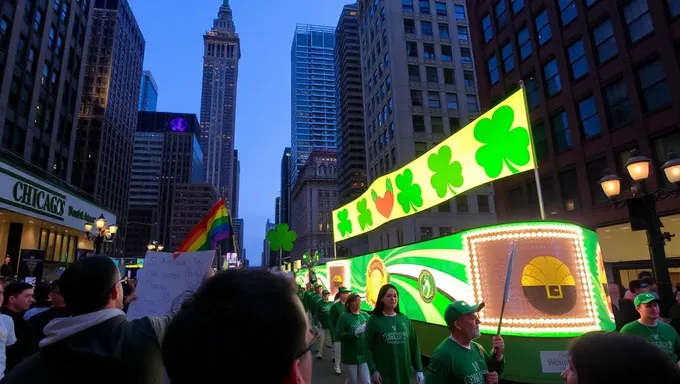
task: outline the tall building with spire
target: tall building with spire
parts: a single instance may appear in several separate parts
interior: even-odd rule
[[[228,0],[224,0],[218,11],[218,17],[214,20],[212,29],[204,35],[204,54],[203,77],[200,115],[201,133],[200,143],[204,156],[206,182],[213,185],[217,189],[219,194],[227,198],[232,203],[234,196],[232,185],[236,168],[234,153],[235,129],[235,111],[237,90],[238,64],[241,55],[240,48],[240,40],[235,30],[231,8]]]

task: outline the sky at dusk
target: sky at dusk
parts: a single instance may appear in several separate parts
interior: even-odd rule
[[[352,0],[230,0],[236,28],[240,37],[242,56],[239,66],[236,121],[236,145],[241,165],[239,216],[245,220],[245,246],[251,265],[260,265],[266,219],[274,219],[275,199],[279,192],[281,156],[285,147],[290,145],[290,51],[296,23],[336,26],[342,7]],[[158,111],[195,113],[199,116],[202,77],[203,47],[202,36],[210,27],[223,0],[128,0],[146,41],[144,68],[151,71],[159,87]]]

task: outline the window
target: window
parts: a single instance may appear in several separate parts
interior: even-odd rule
[[[608,113],[609,123],[612,128],[619,128],[631,123],[632,119],[632,109],[629,100],[625,84],[623,80],[618,80],[617,82],[609,85],[604,88],[604,97]]]
[[[439,16],[446,16],[448,15],[447,11],[446,4],[447,3],[443,2],[436,1],[435,4],[436,14]]]
[[[425,132],[425,129],[424,116],[414,115],[412,116],[413,130],[415,132]]]
[[[455,17],[457,20],[464,20],[466,19],[466,15],[464,6],[460,5],[454,5],[454,9]]]
[[[668,160],[667,156],[671,150],[676,154],[680,153],[680,131],[675,131],[664,136],[657,138],[652,141],[652,145],[654,149],[654,157],[656,170]],[[664,187],[671,190],[673,187],[664,174],[656,179],[659,180],[660,187]]]
[[[489,78],[490,85],[494,85],[499,82],[499,77],[498,64],[496,56],[493,56],[487,60],[487,66]]]
[[[654,110],[662,107],[671,102],[671,96],[670,87],[666,79],[663,62],[659,60],[652,62],[637,70],[637,75],[640,87],[644,95],[644,108],[645,112]]]
[[[438,23],[439,35],[442,40],[443,39],[448,39],[450,38],[448,25],[440,23],[439,25]]]
[[[433,134],[442,133],[443,133],[443,124],[442,119],[443,118],[434,116],[432,117],[431,118],[431,129]]]
[[[452,110],[456,110],[459,108],[457,94],[448,93],[446,94],[447,102],[447,109]]]
[[[414,34],[416,33],[415,28],[415,20],[411,19],[404,19],[404,30],[405,34]]]
[[[559,174],[559,178],[564,207],[566,211],[572,211],[580,209],[580,193],[577,173],[575,169],[569,169],[571,170],[564,171]]]
[[[455,197],[456,205],[456,209],[457,213],[465,213],[469,212],[468,201],[468,196],[466,195],[459,195]]]
[[[430,4],[429,0],[420,0],[418,1],[419,5],[419,8],[420,14],[427,14],[427,15],[431,14],[430,9]]]
[[[572,22],[577,16],[577,11],[575,3],[575,0],[558,0],[558,4],[560,11],[562,26],[566,26]]]
[[[455,231],[453,227],[440,227],[439,230],[440,236],[444,236],[453,234]]]
[[[408,65],[408,67],[409,81],[416,82],[420,82],[421,80],[419,67],[415,65]]]
[[[478,209],[479,213],[490,213],[489,195],[477,195],[477,201]]]
[[[506,74],[514,69],[514,58],[512,44],[511,42],[507,42],[502,48],[503,63],[503,67]]]
[[[496,3],[495,8],[496,24],[499,31],[503,29],[507,25],[508,21],[508,16],[506,11],[505,0],[500,0]]]
[[[424,142],[414,142],[415,156],[416,157],[418,157],[426,153],[427,151],[427,144]]]
[[[457,28],[458,36],[459,40],[463,40],[465,41],[469,40],[468,30],[467,27],[463,26],[458,26]]]
[[[606,20],[595,28],[593,31],[593,39],[596,46],[599,63],[603,63],[614,57],[617,53],[617,48],[612,25],[610,20]]]
[[[427,240],[432,238],[432,227],[420,227],[420,240]]]
[[[455,80],[454,73],[453,69],[445,68],[443,70],[444,79],[444,83],[450,85],[455,84]]]
[[[449,128],[450,134],[456,133],[461,128],[460,125],[460,119],[455,117],[450,117],[448,118],[449,124]]]
[[[666,0],[667,5],[669,14],[671,18],[674,18],[680,16],[680,3],[676,0]]]
[[[35,66],[35,62],[37,59],[37,50],[33,47],[31,47],[28,52],[26,67],[27,72],[32,73],[34,70]]]
[[[538,39],[539,45],[541,46],[548,42],[551,39],[552,35],[550,27],[546,9],[536,17],[535,21]]]
[[[466,95],[467,99],[468,112],[479,112],[479,108],[477,100],[477,96],[475,95],[468,94],[467,97]]]
[[[579,40],[568,47],[568,54],[571,65],[571,70],[573,79],[577,80],[588,74],[588,65],[586,59],[584,45],[583,40]]]
[[[33,29],[37,31],[39,31],[41,27],[42,23],[43,16],[43,12],[39,9],[38,8],[35,12],[33,22]]]
[[[424,59],[429,60],[435,60],[436,58],[434,46],[434,44],[424,43],[423,46],[424,55]]]
[[[421,107],[423,106],[423,102],[422,93],[420,90],[412,90],[410,91],[411,101],[411,105],[417,107]]]
[[[472,61],[471,52],[469,48],[462,48],[460,49],[461,55],[461,62],[466,63],[472,63]]]
[[[449,45],[441,45],[441,53],[442,61],[447,62],[451,62],[453,61],[452,52],[452,47]]]
[[[431,108],[441,108],[440,96],[438,92],[428,92],[428,107]]]
[[[532,125],[532,133],[534,145],[536,153],[536,157],[537,163],[547,158],[549,154],[549,151],[544,124],[542,123]]]
[[[571,136],[568,124],[567,115],[564,111],[552,116],[551,117],[551,123],[554,142],[554,146],[555,152],[561,152],[571,148]]]
[[[475,78],[475,77],[472,71],[463,71],[464,77],[464,86],[473,88],[476,87]]]
[[[603,158],[586,163],[586,170],[591,198],[592,203],[596,206],[603,205],[607,205],[609,201],[598,181],[603,177],[604,170],[608,168],[607,162],[605,158]]]
[[[553,59],[544,66],[544,75],[547,87],[547,94],[549,97],[554,95],[561,91],[561,83],[557,65],[556,60],[557,59]]]
[[[486,15],[482,20],[482,25],[484,40],[485,43],[487,43],[493,38],[493,34],[490,15]]]
[[[417,58],[418,56],[417,43],[415,42],[407,41],[406,43],[407,53],[408,57],[413,57]]]
[[[402,8],[403,12],[407,13],[411,13],[414,11],[413,4],[413,0],[402,0]]]
[[[578,104],[580,123],[582,132],[582,137],[586,139],[598,136],[601,132],[600,122],[597,111],[595,100],[592,95]]]
[[[631,43],[635,43],[644,37],[653,32],[653,26],[648,7],[647,0],[633,0],[623,7],[624,18],[628,28],[628,35]]]
[[[46,88],[49,81],[49,75],[50,65],[47,61],[44,65],[43,70],[41,81],[41,85]]]
[[[441,203],[437,205],[438,211],[439,212],[451,212],[450,200],[449,202],[448,200],[446,201]]]
[[[589,7],[596,3],[599,0],[585,0],[586,6],[587,7]],[[670,0],[673,1],[675,0]]]
[[[524,0],[511,0],[511,3],[512,13],[515,14],[519,13],[524,7]]]
[[[530,39],[529,34],[528,27],[524,27],[517,35],[517,38],[520,51],[520,57],[522,61],[523,61],[530,56],[532,52],[532,48]]]
[[[430,83],[438,83],[439,81],[438,82],[437,68],[435,67],[426,67],[426,74],[427,82]]]
[[[431,22],[425,21],[421,21],[421,26],[422,34],[426,36],[433,36],[433,27]]]

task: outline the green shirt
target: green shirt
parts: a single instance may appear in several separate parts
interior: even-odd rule
[[[316,309],[315,313],[315,317],[317,321],[321,324],[322,329],[329,329],[329,314],[331,307],[333,303],[325,301],[323,299],[318,302],[315,308]]]
[[[329,327],[333,341],[339,341],[335,334],[336,332],[336,325],[340,316],[344,313],[345,309],[345,304],[340,301],[336,301],[331,307],[329,315]]]
[[[489,372],[490,365],[500,376],[504,367],[504,358],[500,361],[496,361],[494,357],[489,355],[480,344],[471,341],[471,348],[469,349],[462,346],[449,337],[442,342],[434,351],[431,357],[429,365],[425,374],[425,382],[428,384],[482,384],[486,383],[485,374]]]
[[[303,295],[303,304],[306,311],[309,312],[311,309],[311,300],[312,300],[315,293],[311,291],[305,291]]]
[[[371,374],[377,371],[381,374],[383,384],[411,384],[411,366],[418,372],[423,372],[421,359],[417,337],[411,322],[405,315],[388,316],[380,315],[370,315],[365,333],[366,351],[366,360]]]
[[[318,318],[316,318],[317,309],[317,305],[319,305],[322,301],[323,303],[323,298],[320,296],[314,293],[314,295],[310,300],[310,312],[318,322]]]
[[[366,362],[365,351],[365,332],[357,336],[354,331],[368,320],[369,315],[363,312],[356,314],[349,312],[343,312],[340,316],[336,325],[336,338],[341,344],[341,363],[351,365],[358,365]]]
[[[656,346],[671,357],[673,362],[678,362],[680,354],[680,337],[672,326],[663,322],[659,321],[656,326],[649,327],[636,320],[627,324],[621,329],[620,333],[642,337],[652,344]]]

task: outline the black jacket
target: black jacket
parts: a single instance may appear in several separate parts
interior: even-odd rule
[[[39,343],[45,336],[43,329],[46,327],[49,322],[56,318],[66,317],[69,315],[66,308],[52,307],[45,311],[37,314],[29,318],[27,322],[27,330],[26,337],[28,338],[26,342],[26,350],[29,356],[39,351]]]
[[[55,319],[45,329],[46,338],[42,340],[40,351],[26,359],[0,381],[1,384],[41,384],[45,383],[64,384],[96,383],[101,384],[161,384],[163,380],[163,369],[160,344],[170,317],[146,317],[129,322],[121,310],[108,309],[85,315]]]
[[[640,314],[637,311],[634,304],[632,300],[626,299],[620,299],[619,304],[620,324],[624,325],[637,320],[640,318]]]

